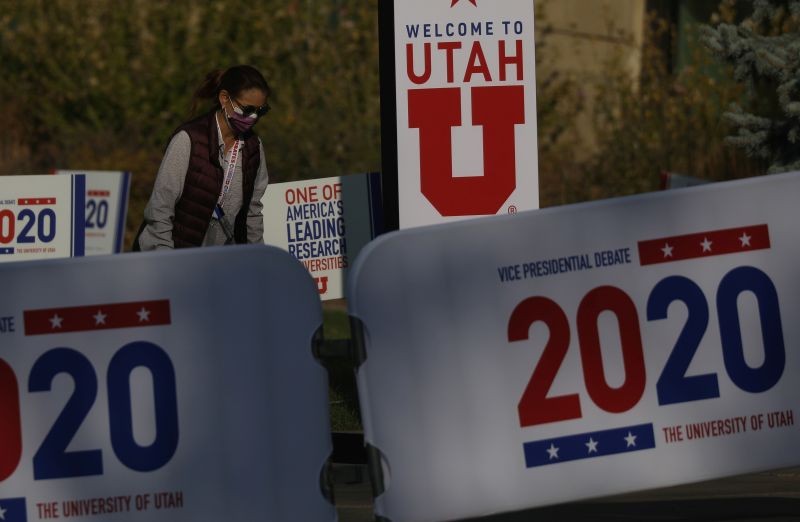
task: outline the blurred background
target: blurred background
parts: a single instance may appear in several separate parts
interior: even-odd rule
[[[244,62],[262,70],[273,90],[272,110],[255,128],[264,141],[271,181],[278,182],[381,171],[378,41],[378,6],[379,0],[0,0],[0,111],[4,122],[0,137],[0,175],[41,174],[56,169],[132,171],[125,251],[138,227],[167,141],[176,127],[190,117],[191,95],[209,71]],[[545,207],[659,190],[664,173],[720,181],[800,168],[800,0],[535,0],[537,97],[540,206]],[[333,431],[357,433],[361,429],[352,366],[344,360],[326,362],[331,374],[331,420]],[[344,302],[325,302],[325,339],[348,339],[351,335]],[[368,499],[352,509],[368,520]]]
[[[263,72],[273,88],[272,112],[256,127],[265,144],[271,180],[277,182],[380,170],[380,144],[377,0],[272,0],[196,2],[185,0],[0,0],[0,112],[5,122],[0,138],[0,175],[49,172],[53,168],[127,170],[133,172],[125,249],[138,225],[169,136],[189,115],[191,94],[210,70],[240,63],[252,64]],[[542,207],[659,189],[659,174],[669,171],[714,181],[766,173],[770,161],[750,157],[724,140],[733,130],[723,116],[734,101],[744,107],[769,104],[777,95],[748,93],[743,82],[734,79],[732,68],[711,55],[698,30],[704,24],[739,23],[753,13],[753,1],[713,0],[536,0],[538,143]],[[774,27],[789,15],[785,11],[769,23]]]

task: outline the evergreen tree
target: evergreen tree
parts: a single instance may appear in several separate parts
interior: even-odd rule
[[[715,27],[705,26],[703,40],[716,56],[733,66],[735,79],[746,86],[752,100],[750,112],[734,104],[724,117],[737,128],[736,134],[727,138],[728,142],[745,150],[749,156],[766,162],[769,166],[768,173],[800,170],[800,0],[752,0],[753,14],[737,25],[723,23]]]

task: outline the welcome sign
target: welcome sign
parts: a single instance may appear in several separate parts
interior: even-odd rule
[[[501,2],[482,0],[406,0],[392,3],[394,89],[382,84],[382,99],[393,97],[396,103],[395,121],[382,120],[382,127],[396,127],[396,156],[388,154],[397,164],[383,167],[388,175],[396,170],[397,182],[385,181],[387,191],[397,186],[400,228],[436,223],[473,216],[513,213],[538,207],[538,187],[535,76],[534,9],[531,0],[508,0]],[[382,15],[382,31],[386,32],[386,19]],[[387,56],[382,54],[383,70]]]

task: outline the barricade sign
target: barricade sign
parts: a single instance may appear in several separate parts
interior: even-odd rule
[[[122,252],[128,204],[130,181],[130,172],[124,171],[100,171],[56,170],[55,174],[82,174],[86,175],[85,224],[86,229],[85,250],[85,255],[97,255],[117,253]]]
[[[117,517],[127,521],[215,521],[224,520],[335,521],[335,508],[323,497],[319,476],[332,449],[327,406],[327,374],[312,356],[312,340],[323,319],[315,285],[302,266],[282,250],[261,245],[250,245],[0,265],[0,279],[6,298],[0,300],[0,442],[0,511],[7,521],[65,519],[101,521]]]
[[[363,323],[365,360],[357,375],[366,441],[383,454],[385,492],[376,498],[376,512],[393,521],[436,521],[457,519],[800,464],[799,432],[800,394],[796,377],[800,372],[800,255],[796,229],[800,173],[752,179],[397,232],[378,238],[365,248],[351,270],[347,295],[351,315]]]
[[[84,214],[76,210],[84,207],[85,176],[73,175],[54,180],[52,176],[40,175],[0,176],[0,262],[80,256],[84,256]]]
[[[344,282],[348,268],[363,246],[382,231],[383,221],[381,210],[380,177],[379,173],[368,173],[301,181],[270,184],[262,200],[264,209],[264,240],[266,244],[277,246],[289,252],[305,266],[317,282],[321,300],[341,299],[344,295]]]

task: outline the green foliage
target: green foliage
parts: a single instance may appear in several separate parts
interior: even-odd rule
[[[548,24],[546,11],[557,4],[543,1],[541,6],[537,1],[537,107],[539,131],[539,168],[541,205],[546,206],[639,193],[658,189],[661,172],[676,172],[712,180],[739,178],[759,173],[761,167],[724,143],[728,131],[720,116],[726,106],[741,97],[743,89],[732,82],[719,80],[709,55],[697,48],[690,65],[679,71],[672,70],[673,49],[663,44],[674,40],[674,28],[667,21],[654,16],[647,20],[648,29],[641,47],[641,71],[633,75],[625,55],[636,42],[609,22],[609,38],[620,42],[619,51],[595,75],[565,73],[550,46],[551,28]],[[586,135],[594,137],[595,144],[587,142]]]
[[[256,129],[264,140],[272,181],[313,178],[379,169],[379,116],[377,40],[377,0],[259,0],[244,3],[228,1],[196,2],[185,0],[0,0],[0,64],[4,77],[0,91],[15,143],[29,143],[28,160],[10,163],[15,171],[40,172],[54,167],[89,169],[129,169],[134,171],[129,231],[138,224],[166,142],[173,129],[188,118],[191,95],[208,71],[239,63],[250,63],[262,71],[273,89],[272,112]]]
[[[0,107],[8,121],[0,143],[0,173],[41,172],[53,167],[87,169],[127,169],[133,172],[127,242],[138,225],[166,142],[173,129],[188,118],[191,95],[209,70],[238,63],[251,63],[263,72],[273,88],[272,111],[256,128],[265,143],[272,181],[314,178],[380,169],[380,133],[377,22],[377,0],[256,0],[252,2],[167,0],[0,0]],[[718,118],[722,108],[741,98],[741,89],[707,74],[706,58],[699,56],[696,65],[676,74],[668,67],[670,50],[656,45],[670,28],[663,24],[644,42],[641,78],[633,78],[621,61],[612,61],[598,77],[578,79],[560,69],[546,13],[558,3],[537,0],[537,98],[539,165],[542,204],[546,206],[655,189],[660,171],[668,170],[716,180],[753,174],[758,167],[722,145],[726,130]],[[586,144],[577,129],[586,120],[597,144]],[[781,90],[787,109],[796,111],[793,86]]]
[[[752,108],[748,110],[737,104],[732,104],[731,109],[725,116],[736,128],[737,134],[728,138],[730,143],[745,150],[749,156],[765,161],[769,164],[769,173],[800,169],[800,57],[800,1],[779,1],[755,0],[753,4],[753,14],[738,25],[726,23],[704,27],[704,41],[719,59],[733,66],[733,77],[746,86]]]
[[[584,100],[585,94],[579,83],[569,75],[561,71],[558,66],[560,58],[556,50],[550,43],[553,33],[553,28],[548,21],[549,2],[537,3],[535,11],[536,63],[537,140],[539,167],[540,205],[545,206],[563,203],[575,197],[575,187],[581,185],[577,179],[580,175],[573,162],[575,145],[578,139],[575,133],[577,117],[585,108]]]
[[[669,70],[668,51],[652,43],[662,40],[661,34],[672,29],[663,20],[653,20],[653,32],[642,48],[642,69],[639,82],[633,82],[615,63],[609,66],[607,75],[599,87],[594,116],[600,151],[589,164],[587,175],[593,184],[591,197],[628,194],[657,189],[660,172],[677,172],[714,180],[727,179],[749,174],[748,170],[742,170],[740,161],[736,154],[724,146],[723,137],[727,131],[720,119],[721,109],[740,97],[742,91],[734,85],[716,80],[708,71],[708,56],[698,52],[692,65],[676,73]]]
[[[326,365],[330,379],[329,391],[331,424],[334,431],[357,431],[362,429],[360,415],[354,369],[349,361],[339,360],[327,360]],[[325,340],[347,339],[351,337],[350,333],[349,318],[345,310],[345,304],[343,300],[329,301],[323,303],[323,331]]]

